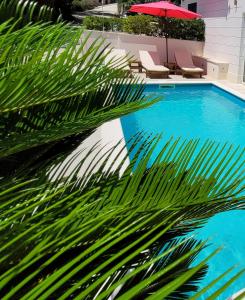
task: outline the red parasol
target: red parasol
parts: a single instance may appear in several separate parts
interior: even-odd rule
[[[184,8],[177,6],[173,4],[168,1],[160,1],[158,2],[139,4],[132,5],[129,11],[132,12],[146,14],[166,18],[166,17],[170,18],[185,19],[194,19],[201,18],[201,14],[195,13]],[[167,35],[166,38],[166,43],[167,59],[167,63],[168,61],[168,44]]]

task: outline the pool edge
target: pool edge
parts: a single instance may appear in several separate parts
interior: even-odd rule
[[[162,85],[166,84],[167,85],[171,84],[178,85],[210,85],[210,84],[223,90],[228,93],[233,95],[234,96],[239,98],[240,100],[245,101],[245,95],[241,94],[243,93],[238,92],[232,88],[228,87],[224,84],[216,81],[208,81],[210,80],[204,81],[197,80],[189,81],[181,81],[171,80],[171,82],[166,80],[162,80],[160,81],[156,80],[152,80],[144,83],[144,84],[149,85],[151,84],[156,85],[154,84],[158,85],[162,84]]]

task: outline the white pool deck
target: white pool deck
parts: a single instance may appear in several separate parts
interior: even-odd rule
[[[70,175],[76,168],[82,160],[86,157],[83,165],[81,165],[78,175],[81,179],[90,170],[93,170],[92,173],[96,172],[102,164],[106,162],[104,170],[107,170],[117,156],[117,163],[113,165],[112,171],[116,169],[124,157],[127,157],[121,169],[121,175],[130,162],[127,154],[126,145],[121,124],[120,119],[116,119],[106,123],[101,126],[91,135],[75,150],[70,155],[62,164],[61,168],[70,161],[69,166],[66,170],[65,176]],[[220,81],[213,81],[205,78],[199,79],[186,79],[181,76],[171,75],[171,79],[147,79],[140,74],[141,77],[145,79],[146,84],[191,84],[195,83],[202,84],[206,84],[211,83],[237,96],[245,101],[245,85],[234,84],[224,80]],[[121,141],[120,147],[108,157],[106,155],[111,148],[118,144],[119,141]],[[52,172],[55,173],[55,177],[59,175],[59,166]],[[96,149],[91,153],[89,155],[89,150],[96,144]],[[124,148],[121,152],[119,156],[119,151]]]

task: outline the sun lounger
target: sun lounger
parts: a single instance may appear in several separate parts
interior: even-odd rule
[[[115,63],[115,65],[113,67],[124,70],[128,72],[128,74],[131,74],[131,69],[130,71],[129,62],[127,65],[126,62],[127,54],[125,50],[123,49],[111,49],[113,50],[108,49],[107,51],[106,49],[107,56],[106,54],[105,62],[106,64],[111,63],[111,64]],[[121,64],[125,65],[122,68]]]
[[[152,78],[168,78],[169,73],[169,69],[163,66],[160,62],[157,52],[151,52],[143,50],[140,50],[139,53],[141,62],[143,67],[146,71],[146,76]]]
[[[199,75],[201,78],[202,76],[205,71],[201,68],[196,67],[193,62],[191,53],[184,49],[178,49],[180,50],[175,50],[175,59],[178,66],[181,69],[182,73],[183,76],[190,75]]]

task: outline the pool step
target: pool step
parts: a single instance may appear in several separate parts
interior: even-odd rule
[[[175,88],[175,84],[163,84],[159,85],[160,90],[161,89],[168,88],[173,88],[174,89]]]

